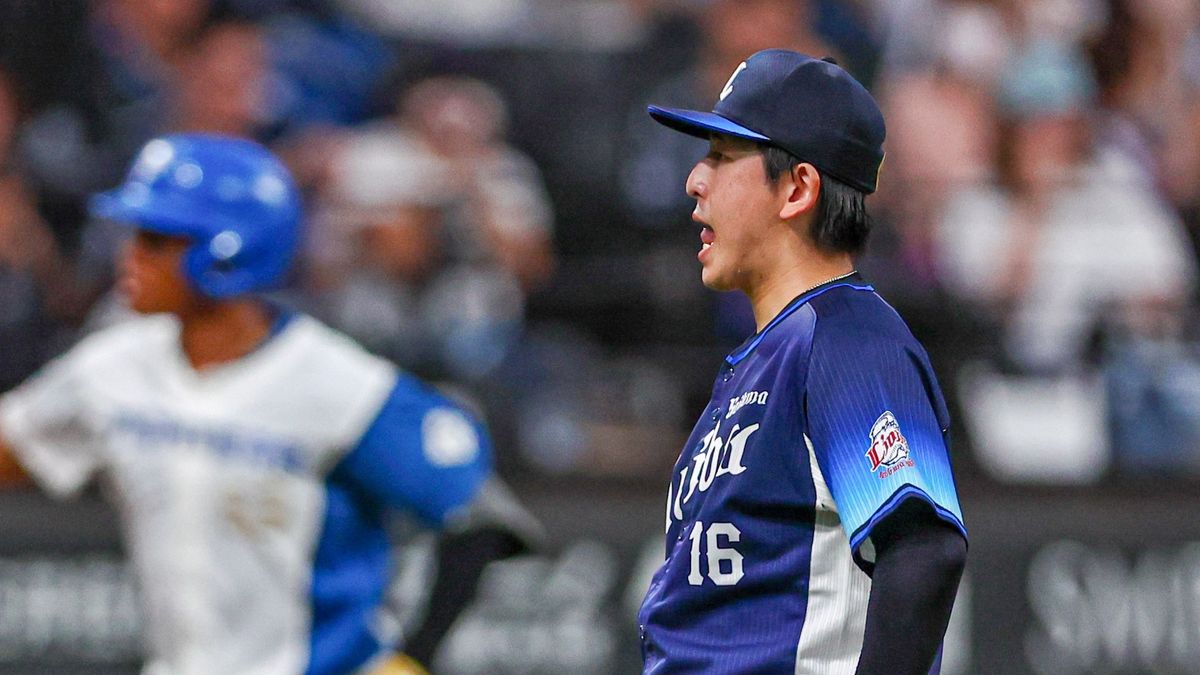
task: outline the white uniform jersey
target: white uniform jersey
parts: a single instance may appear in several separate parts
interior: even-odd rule
[[[394,368],[308,316],[296,316],[257,350],[236,362],[196,372],[180,351],[178,322],[171,316],[137,318],[92,335],[0,402],[0,429],[26,468],[47,491],[63,497],[77,492],[95,474],[103,474],[121,513],[128,547],[140,581],[146,612],[148,673],[299,673],[312,668],[314,561],[323,528],[329,528],[326,482],[333,467],[360,441],[401,379]]]

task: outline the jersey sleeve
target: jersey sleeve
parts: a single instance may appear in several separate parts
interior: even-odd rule
[[[491,470],[491,444],[483,425],[461,408],[408,376],[401,376],[378,414],[358,443],[333,470],[342,481],[383,505],[412,512],[430,523],[441,525],[472,502]]]
[[[17,388],[0,398],[0,436],[12,450],[22,467],[49,493],[58,497],[68,497],[78,492],[100,468],[103,458],[101,437],[93,419],[88,413],[84,383],[84,359],[77,348],[50,362],[43,369]]]
[[[862,567],[874,563],[874,550],[869,538],[874,527],[908,498],[925,500],[939,516],[966,534],[948,454],[948,415],[936,381],[922,353],[909,346],[881,338],[814,341],[806,391],[809,445],[833,498],[856,562]]]

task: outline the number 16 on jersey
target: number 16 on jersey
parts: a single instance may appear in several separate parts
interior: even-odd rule
[[[723,543],[733,544],[740,541],[740,530],[730,522],[711,523],[706,528],[705,523],[697,520],[691,529],[689,536],[691,543],[691,565],[688,580],[691,585],[698,586],[704,584],[704,576],[701,571],[701,558],[703,552],[708,579],[718,586],[731,586],[737,584],[743,576],[743,557],[733,546],[722,546]]]

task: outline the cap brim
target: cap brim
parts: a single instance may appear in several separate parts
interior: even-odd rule
[[[130,222],[130,209],[122,203],[120,189],[101,193],[93,194],[88,201],[88,211],[93,217],[120,222]]]
[[[653,119],[670,128],[700,138],[707,139],[714,133],[719,133],[740,138],[758,141],[771,142],[770,138],[736,123],[715,113],[662,107],[651,105],[646,109]]]

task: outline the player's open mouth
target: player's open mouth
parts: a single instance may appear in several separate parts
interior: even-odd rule
[[[700,251],[696,254],[701,264],[705,263],[707,255],[715,241],[715,233],[709,226],[705,225],[701,228],[700,237],[702,245]]]

